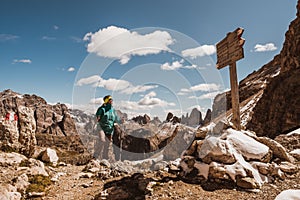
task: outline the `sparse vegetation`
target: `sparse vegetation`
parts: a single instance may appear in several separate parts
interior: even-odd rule
[[[17,152],[18,154],[18,151],[14,148],[10,146],[6,145],[2,145],[0,148],[1,151],[8,153]]]
[[[29,179],[30,184],[27,189],[26,192],[26,193],[35,192],[45,192],[45,189],[49,186],[50,186],[52,182],[48,176],[38,175],[33,175],[35,176],[30,176]]]
[[[28,159],[24,159],[24,161],[23,159],[19,165],[21,167],[30,167],[30,161]]]

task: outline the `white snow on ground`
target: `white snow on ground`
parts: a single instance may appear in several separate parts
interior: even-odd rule
[[[242,126],[246,126],[249,121],[251,120],[253,108],[254,108],[259,100],[262,96],[263,92],[259,93],[252,98],[246,105],[240,108],[241,118],[241,124]]]
[[[300,128],[298,129],[297,129],[287,134],[287,136],[289,136],[295,134],[300,134]]]
[[[291,190],[286,190],[281,192],[275,199],[276,200],[300,200],[300,190],[293,190],[289,189]]]
[[[295,154],[299,154],[300,156],[300,149],[296,149],[292,151],[289,153]]]
[[[264,175],[260,174],[256,167],[246,160],[259,160],[269,153],[269,147],[257,141],[252,138],[246,133],[238,131],[231,129],[227,129],[222,135],[218,136],[210,136],[206,137],[198,153],[198,158],[203,158],[209,155],[213,157],[216,156],[234,156],[236,162],[232,164],[228,164],[216,162],[212,162],[208,164],[198,161],[195,162],[194,167],[198,169],[199,174],[206,178],[208,177],[210,167],[220,167],[225,169],[227,174],[235,181],[237,175],[241,175],[243,177],[247,177],[247,172],[251,171],[251,173],[256,182],[261,186],[263,183],[268,182],[268,178]],[[192,170],[185,162],[181,162],[181,166],[186,173],[188,173]]]
[[[295,157],[299,157],[300,159],[300,149],[296,149],[292,151],[291,150],[290,154]]]
[[[228,165],[224,167],[226,171],[226,173],[230,176],[232,180],[235,180],[236,175],[240,175],[244,177],[247,175],[245,170],[241,164],[239,163],[241,162],[237,162],[231,165]]]
[[[280,69],[281,68],[277,69],[273,75],[270,76],[273,77],[274,77],[279,75],[280,73]]]
[[[225,132],[227,132],[227,140],[231,143],[235,150],[236,150],[242,154],[242,155],[248,159],[260,159],[264,157],[268,152],[269,151],[269,147],[257,141],[243,133],[239,131],[237,131],[233,129],[229,129]]]

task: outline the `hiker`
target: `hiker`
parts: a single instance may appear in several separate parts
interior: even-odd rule
[[[103,98],[104,103],[98,108],[96,114],[96,118],[98,123],[97,126],[97,130],[99,134],[100,138],[100,146],[96,147],[97,151],[95,148],[95,157],[101,156],[99,157],[102,159],[109,159],[109,152],[112,146],[112,138],[114,131],[114,123],[121,123],[121,121],[112,105],[113,101],[112,96],[108,95]]]

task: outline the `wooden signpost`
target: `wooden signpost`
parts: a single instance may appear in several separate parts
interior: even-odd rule
[[[241,59],[244,58],[243,46],[246,40],[241,37],[242,33],[243,35],[244,29],[238,27],[235,31],[231,32],[228,33],[227,36],[216,45],[217,49],[217,69],[220,69],[225,67],[229,64],[230,76],[231,93],[232,101],[232,111],[233,115],[232,120],[234,125],[235,125],[238,130],[241,130],[240,110],[239,107],[239,94],[237,76],[236,65],[236,61]]]

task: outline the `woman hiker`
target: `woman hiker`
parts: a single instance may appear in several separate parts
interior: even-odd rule
[[[99,157],[102,159],[109,159],[109,152],[112,146],[112,138],[114,131],[114,123],[121,123],[121,121],[115,110],[112,105],[113,101],[112,96],[108,95],[103,98],[104,103],[98,108],[96,114],[96,118],[98,123],[97,125],[97,129],[99,133],[101,143],[97,148],[97,152],[95,149],[95,157],[101,156]]]

